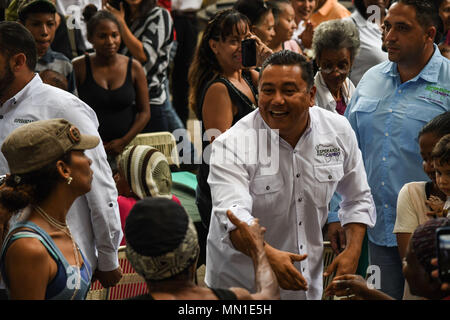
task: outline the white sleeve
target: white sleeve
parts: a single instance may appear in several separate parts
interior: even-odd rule
[[[344,171],[344,176],[339,182],[336,190],[342,197],[338,213],[339,219],[343,225],[350,223],[360,223],[365,224],[369,227],[373,227],[376,222],[376,210],[370,188],[368,184],[367,177],[362,158],[361,152],[359,149],[354,131],[348,126],[345,142],[346,146],[346,156],[343,167]]]
[[[116,269],[119,265],[117,251],[123,236],[117,200],[118,195],[111,169],[107,161],[106,153],[104,149],[101,139],[99,145],[95,148],[90,150],[86,150],[85,154],[92,160],[91,168],[94,173],[94,178],[92,182],[91,191],[85,195],[89,207],[92,227],[95,244],[98,254],[98,269],[102,271],[110,271]],[[74,97],[72,106],[67,105],[62,112],[61,117],[66,119],[78,127],[81,133],[99,136],[98,129],[98,120],[95,112],[82,101]]]
[[[417,213],[412,204],[409,191],[406,184],[401,189],[398,195],[397,204],[397,211],[395,224],[394,228],[393,233],[413,233],[417,226],[420,224]]]
[[[208,183],[211,189],[212,203],[213,210],[211,215],[216,215],[222,226],[229,232],[236,228],[228,219],[226,215],[226,210],[231,210],[237,218],[251,225],[254,218],[251,214],[253,201],[249,191],[249,175],[242,161],[236,161],[238,152],[233,152],[234,148],[226,148],[225,146],[230,147],[230,142],[223,144],[222,141],[216,140],[211,144],[212,148],[210,163],[210,172],[208,178]]]

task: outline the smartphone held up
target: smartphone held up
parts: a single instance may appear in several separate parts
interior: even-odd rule
[[[450,227],[444,227],[436,229],[437,251],[438,263],[439,273],[439,277],[442,282],[450,283]]]
[[[251,39],[244,39],[241,43],[242,63],[243,67],[252,67],[256,66],[256,41],[257,40],[249,38]]]

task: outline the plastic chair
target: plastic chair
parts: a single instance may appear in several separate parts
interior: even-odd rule
[[[154,147],[164,154],[168,161],[169,165],[175,165],[179,168],[179,158],[177,148],[177,144],[175,138],[172,133],[168,132],[157,132],[153,133],[142,133],[137,135],[128,145],[148,145]]]
[[[119,300],[128,299],[148,292],[145,280],[139,275],[135,271],[126,257],[125,250],[126,246],[120,246],[118,252],[119,264],[122,269],[123,274],[122,278],[117,285],[111,288],[103,288],[98,280],[92,283],[90,291],[88,293],[86,300]]]
[[[324,263],[323,270],[325,271],[331,263],[335,257],[336,256],[332,248],[331,247],[331,243],[328,241],[324,241],[323,262]],[[333,272],[333,274],[323,278],[323,289],[324,289],[328,286],[335,275]],[[323,294],[322,299],[323,300],[332,300],[332,298],[330,297],[326,297]]]

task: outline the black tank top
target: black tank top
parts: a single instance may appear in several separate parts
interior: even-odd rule
[[[201,120],[203,101],[207,90],[213,83],[220,82],[226,86],[233,105],[237,107],[237,112],[233,117],[232,125],[233,125],[245,116],[256,109],[256,107],[247,96],[238,89],[227,79],[223,77],[218,77],[209,83],[204,89],[198,106],[197,113]],[[204,157],[197,176],[198,186],[200,192],[204,200],[208,200],[211,204],[211,192],[207,180],[209,173],[209,165],[204,161],[205,157]],[[257,90],[253,84],[250,72],[243,69],[242,75],[250,88],[253,94],[255,101],[257,101]],[[210,213],[204,213],[200,212],[202,220],[205,224],[209,225],[209,219],[204,222],[204,215],[206,214],[210,215]],[[211,143],[208,141],[203,141],[202,143],[203,151]],[[205,128],[202,121],[202,138],[205,131]]]
[[[99,122],[99,133],[103,141],[106,142],[123,137],[130,129],[134,122],[136,113],[134,106],[136,92],[132,80],[131,72],[132,64],[132,57],[129,58],[126,77],[125,81],[121,87],[112,90],[106,89],[97,84],[94,79],[92,73],[89,55],[85,55],[86,73],[86,78],[83,84],[78,87],[79,98],[86,103],[96,112]]]

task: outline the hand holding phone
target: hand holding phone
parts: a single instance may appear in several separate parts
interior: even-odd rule
[[[444,227],[436,229],[437,250],[439,278],[440,278],[441,282],[445,282],[450,283],[450,227]]]

